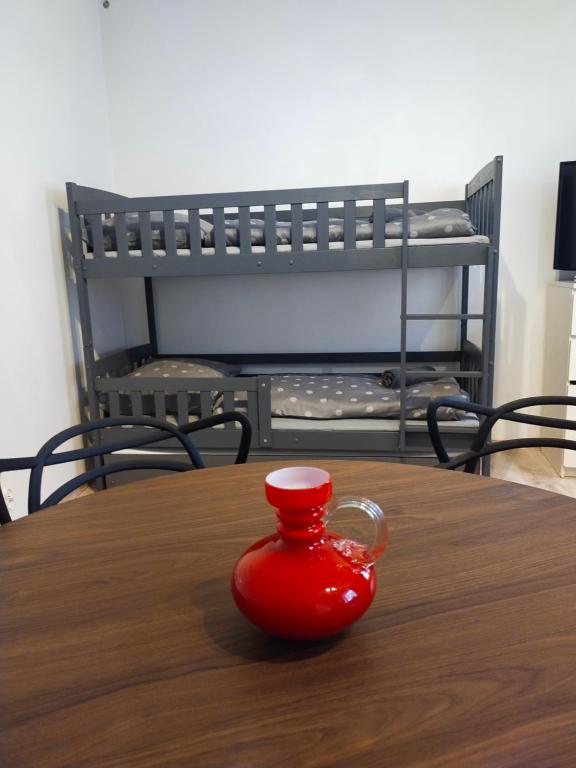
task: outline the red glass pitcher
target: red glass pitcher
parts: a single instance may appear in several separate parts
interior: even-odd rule
[[[277,532],[255,543],[238,560],[232,575],[232,590],[235,601],[243,614],[255,624],[271,634],[290,639],[309,640],[324,638],[338,634],[358,619],[371,604],[376,588],[374,562],[385,551],[388,535],[384,514],[378,505],[367,499],[344,498],[328,504],[332,496],[332,482],[328,472],[314,467],[294,467],[275,471],[266,476],[265,487],[267,501],[277,509]],[[372,546],[367,546],[326,531],[326,523],[338,510],[351,507],[357,508],[368,514],[375,523],[375,538]]]

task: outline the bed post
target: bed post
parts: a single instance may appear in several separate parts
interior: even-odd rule
[[[466,187],[466,205],[474,223],[478,227],[480,234],[489,236],[490,240],[485,267],[483,306],[484,319],[482,333],[481,365],[482,375],[479,400],[481,404],[492,407],[493,403],[495,356],[496,338],[499,258],[503,156],[496,156],[493,161],[483,168]],[[481,464],[482,475],[490,475],[490,457],[485,457]],[[463,272],[463,292],[462,301],[464,306],[464,288],[469,289]]]
[[[75,272],[82,343],[82,351],[86,377],[87,394],[90,420],[96,420],[99,416],[98,402],[93,380],[93,368],[95,360],[88,290],[87,281],[83,272],[83,251],[81,227],[79,217],[76,211],[76,197],[75,192],[77,185],[68,181],[66,185],[71,234],[73,266]],[[81,421],[85,420],[85,414],[81,413]]]
[[[468,314],[469,300],[469,265],[462,265],[462,272],[461,299],[461,314],[464,315]],[[460,347],[461,355],[464,353],[465,343],[467,339],[468,325],[467,319],[462,319],[460,323]],[[465,191],[464,200],[468,201],[468,184],[465,184]]]
[[[462,268],[461,304],[461,315],[468,315],[469,299],[469,265],[463,265]],[[465,343],[467,339],[468,325],[467,319],[462,319],[460,322],[460,350],[462,354],[464,351]]]
[[[409,224],[408,217],[409,183],[406,179],[403,183],[402,249],[401,254],[401,328],[400,351],[400,421],[399,448],[401,452],[406,450],[406,374],[407,352],[407,292],[408,270],[408,246]]]
[[[489,406],[493,405],[494,372],[496,345],[497,315],[497,298],[499,263],[500,234],[502,188],[503,156],[496,156],[495,160],[494,180],[492,244],[491,253],[493,264],[493,281],[491,301],[491,316],[489,332],[490,343],[489,358],[489,382],[487,396]]]
[[[153,356],[156,356],[158,352],[155,310],[154,297],[154,289],[152,279],[151,277],[144,277],[147,319],[149,338]]]

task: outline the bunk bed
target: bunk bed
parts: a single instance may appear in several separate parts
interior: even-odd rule
[[[432,462],[434,455],[424,420],[425,402],[414,408],[414,380],[425,388],[433,382],[482,404],[491,405],[493,389],[502,169],[502,157],[495,157],[466,185],[462,200],[410,203],[408,182],[342,187],[131,198],[69,183],[67,187],[69,217],[63,251],[71,272],[82,345],[81,393],[83,413],[88,420],[108,415],[149,415],[178,423],[232,409],[245,411],[254,426],[253,458],[375,457],[395,461]],[[399,270],[401,277],[400,332],[396,351],[284,354],[268,351],[247,355],[211,355],[209,349],[185,349],[169,359],[158,349],[154,284],[157,277],[178,277],[354,271],[362,270]],[[135,278],[143,281],[149,342],[100,357],[94,349],[89,281]],[[452,267],[461,287],[459,311],[451,314],[407,312],[412,270]],[[457,349],[422,351],[407,348],[407,324],[451,319],[460,325]],[[197,439],[201,450],[216,463],[228,460],[236,450],[238,435],[233,424],[209,430]],[[450,413],[440,426],[450,452],[466,450],[478,425],[473,416],[457,420]],[[470,268],[482,267],[482,310],[470,312]],[[397,409],[392,418],[380,373],[392,368]],[[343,385],[361,389],[360,398],[345,397],[366,407],[343,411],[335,401],[344,394]],[[469,321],[482,322],[481,342],[469,338]],[[296,388],[303,385],[311,404],[297,402]],[[329,401],[333,410],[316,410],[320,400]],[[97,437],[104,442],[115,437],[107,432]],[[444,226],[444,215],[453,222]]]

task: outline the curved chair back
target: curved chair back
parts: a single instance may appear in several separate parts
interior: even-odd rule
[[[539,396],[514,400],[495,409],[475,403],[468,403],[456,398],[447,397],[435,399],[428,405],[427,419],[430,438],[441,467],[447,469],[455,469],[463,466],[465,472],[472,473],[476,472],[479,460],[484,457],[507,450],[529,447],[550,447],[576,450],[576,441],[560,438],[537,437],[533,438],[523,438],[487,443],[494,425],[500,420],[512,421],[527,424],[565,430],[576,430],[576,421],[522,413],[517,412],[522,409],[535,406],[547,405],[576,406],[576,397],[562,396]],[[471,412],[484,417],[472,442],[470,450],[451,459],[443,443],[437,416],[438,408],[449,407],[465,412]]]
[[[60,432],[48,440],[39,450],[30,478],[28,508],[29,514],[56,504],[82,485],[118,472],[146,469],[151,469],[182,472],[194,468],[204,468],[204,463],[198,451],[188,436],[180,432],[178,428],[168,423],[145,417],[111,417],[71,427]],[[190,463],[164,460],[161,456],[145,460],[133,457],[127,460],[108,465],[101,465],[83,472],[64,484],[42,501],[41,496],[42,479],[45,466],[98,457],[163,441],[171,438],[177,439],[185,451]],[[79,436],[113,427],[129,427],[132,426],[144,427],[151,434],[135,438],[128,435],[126,439],[103,445],[97,445],[76,450],[55,453],[56,449],[71,439]]]
[[[28,498],[28,512],[32,513],[58,503],[82,485],[119,472],[138,470],[188,471],[192,469],[203,469],[205,465],[201,456],[189,435],[193,432],[234,421],[238,423],[242,430],[235,463],[246,463],[249,454],[252,432],[250,421],[242,413],[227,412],[176,427],[166,422],[144,417],[112,417],[74,426],[60,432],[48,440],[41,448],[36,456],[11,459],[0,459],[0,473],[18,470],[31,470]],[[144,459],[132,455],[124,461],[119,461],[112,464],[100,464],[81,473],[61,486],[42,501],[42,480],[45,467],[70,462],[94,458],[98,461],[101,457],[125,450],[148,446],[171,438],[176,439],[184,450],[183,461],[177,461],[149,454]],[[67,451],[56,452],[59,447],[75,437],[111,428],[134,426],[144,428],[145,435],[140,430],[137,437],[131,436],[128,429],[126,439]],[[0,525],[12,521],[0,487]]]

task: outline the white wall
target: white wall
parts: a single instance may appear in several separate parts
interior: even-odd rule
[[[576,103],[572,97],[576,60],[573,31],[576,26],[576,4],[570,0],[484,0],[413,0],[408,4],[393,0],[319,0],[284,3],[267,0],[114,0],[102,16],[114,162],[118,191],[129,194],[168,194],[393,181],[410,178],[413,199],[446,199],[462,196],[464,183],[497,152],[504,155],[504,192],[499,307],[497,402],[542,390],[545,287],[551,276],[554,214],[558,161],[575,157]],[[315,301],[330,314],[336,305],[361,329],[357,338],[345,340],[365,349],[382,337],[379,322],[385,302],[362,305],[362,296],[379,282],[385,299],[384,275],[340,275],[341,288],[329,294],[320,280],[314,282]],[[281,314],[288,311],[299,294],[278,280],[267,285]],[[241,347],[246,339],[246,326],[237,326],[238,309],[235,305],[227,345]],[[241,289],[252,296],[254,282]],[[331,343],[328,329],[321,341]],[[191,300],[201,301],[200,291]]]
[[[0,0],[1,181],[0,186],[0,287],[1,370],[0,383],[0,456],[31,455],[52,434],[78,421],[73,358],[59,236],[57,207],[65,204],[65,182],[71,180],[90,185],[108,187],[113,184],[98,5],[94,0],[19,0],[15,2]],[[3,475],[3,487],[14,490],[16,516],[25,513],[26,479],[23,472]],[[72,467],[52,468],[47,477],[46,490],[71,476]]]

